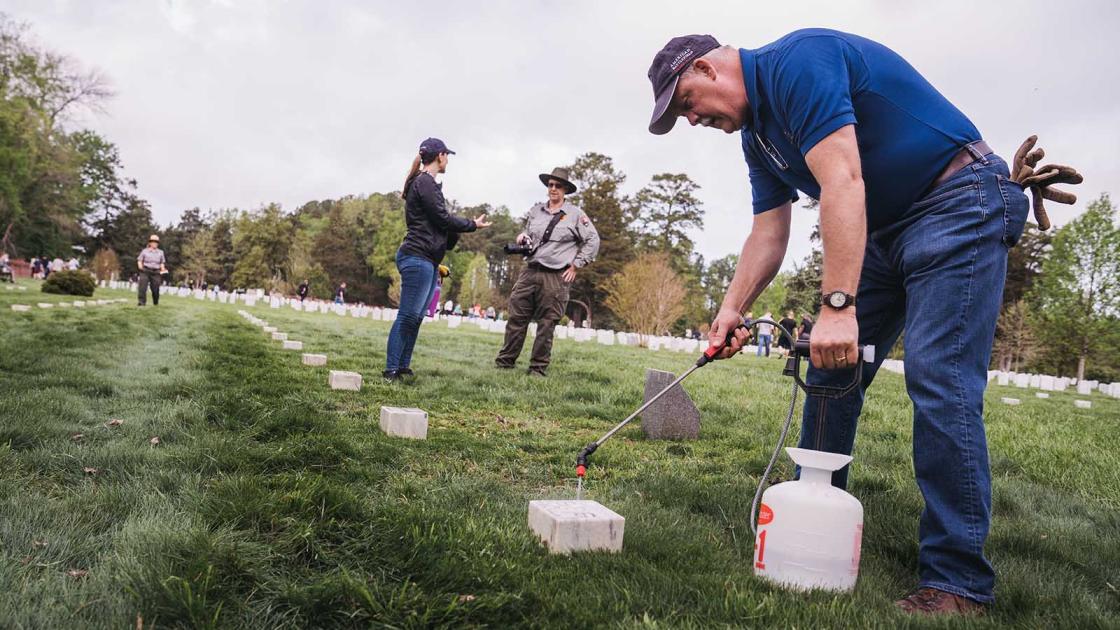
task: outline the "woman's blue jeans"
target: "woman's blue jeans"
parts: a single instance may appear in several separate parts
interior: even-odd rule
[[[396,255],[396,265],[401,277],[401,289],[397,316],[390,331],[387,344],[386,371],[394,371],[410,367],[412,353],[417,339],[424,312],[432,297],[436,284],[437,270],[435,265],[426,258],[404,254],[398,251]]]
[[[1009,179],[1007,165],[993,154],[966,167],[915,203],[901,223],[868,235],[856,306],[860,344],[876,346],[876,362],[863,366],[862,387],[843,399],[823,401],[824,418],[819,417],[820,398],[809,396],[805,403],[800,447],[850,455],[865,392],[890,349],[905,328],[905,383],[913,405],[913,457],[916,479],[925,503],[919,522],[919,584],[983,602],[993,602],[995,575],[983,552],[991,518],[991,480],[983,417],[983,399],[995,328],[1000,310],[1009,248],[1019,242],[1029,205],[1021,187]],[[807,377],[809,384],[840,385],[851,382],[851,370],[824,371],[810,367]],[[849,466],[833,473],[833,486],[846,487]]]

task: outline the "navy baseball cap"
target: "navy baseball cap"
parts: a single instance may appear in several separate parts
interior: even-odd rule
[[[689,35],[672,38],[655,56],[647,74],[654,90],[655,104],[649,128],[650,133],[661,135],[669,132],[675,124],[677,117],[668,110],[675,92],[680,74],[696,59],[719,47],[719,42],[710,35]]]
[[[444,142],[437,138],[428,138],[422,142],[419,148],[419,153],[423,156],[433,156],[442,153],[455,154],[455,151],[450,150]]]

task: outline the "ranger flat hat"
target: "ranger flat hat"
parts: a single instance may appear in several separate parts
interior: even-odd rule
[[[561,167],[556,167],[549,173],[543,173],[539,175],[539,178],[546,187],[549,179],[561,181],[565,186],[565,190],[566,194],[572,194],[576,192],[577,188],[569,179],[569,169]]]
[[[160,240],[159,236],[155,234],[153,234],[149,236],[148,242],[153,242],[153,241],[158,243]]]

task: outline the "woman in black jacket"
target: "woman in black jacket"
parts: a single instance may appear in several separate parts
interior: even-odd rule
[[[396,255],[396,264],[401,277],[401,288],[398,314],[388,337],[386,366],[383,376],[389,382],[414,374],[410,368],[411,356],[423,318],[423,310],[431,300],[437,278],[438,268],[447,250],[453,248],[460,234],[492,225],[483,214],[473,220],[457,217],[448,213],[442,191],[442,185],[435,180],[436,174],[445,173],[449,155],[454,153],[440,139],[430,138],[422,143],[404,184],[402,195],[405,199],[407,233]]]

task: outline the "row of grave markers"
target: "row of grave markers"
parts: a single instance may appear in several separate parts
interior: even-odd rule
[[[54,302],[41,302],[36,305],[39,309],[65,308],[79,308],[108,305],[112,304],[128,302],[128,299],[115,299],[81,300]],[[12,311],[21,312],[28,312],[34,309],[31,305],[19,304],[12,304],[10,307]]]
[[[275,309],[287,307],[297,311],[372,319],[378,321],[392,322],[396,319],[397,309],[356,304],[338,304],[316,299],[301,300],[279,296],[267,296],[261,288],[243,293],[228,293],[224,291],[177,288],[170,295],[232,304],[239,302],[251,307],[261,303]],[[555,340],[570,340],[581,343],[593,341],[601,345],[616,345],[638,347],[644,345],[651,351],[667,351],[691,353],[701,351],[706,347],[706,340],[666,336],[644,336],[637,333],[576,327],[570,324],[555,328]],[[1080,381],[1066,377],[996,371],[988,371],[988,381],[1001,385],[1061,392],[1074,385],[1079,395],[1088,396],[1094,391],[1120,399],[1120,382],[1106,384],[1090,380]],[[464,324],[473,325],[486,332],[504,334],[507,324],[506,320],[494,320],[453,315],[438,315],[434,317],[424,317],[425,324],[445,320],[449,329],[458,328]],[[905,372],[903,360],[885,359],[882,364],[882,369],[901,374]],[[536,322],[529,324],[529,336],[536,336]],[[751,354],[757,352],[757,345],[745,347],[744,352]],[[135,287],[134,284],[117,282],[115,288]]]
[[[420,409],[383,406],[380,412],[380,427],[387,435],[415,439],[427,439],[428,414]],[[263,332],[270,335],[273,341],[280,341],[284,350],[304,350],[304,342],[290,339],[287,333],[279,331],[276,327],[244,310],[237,312],[249,322],[261,328]],[[363,379],[361,373],[331,369],[328,373],[328,384],[332,390],[360,391]],[[308,366],[326,366],[328,358],[325,354],[302,353],[301,364]]]

